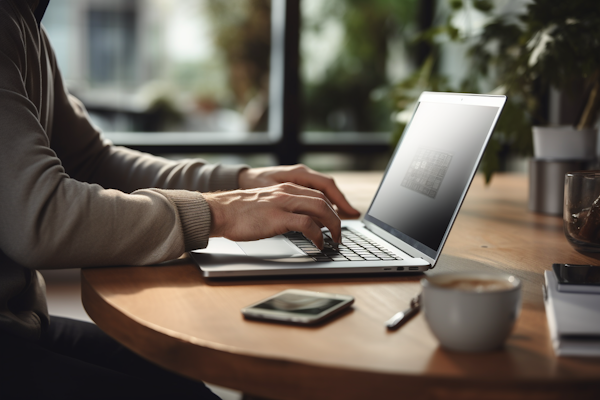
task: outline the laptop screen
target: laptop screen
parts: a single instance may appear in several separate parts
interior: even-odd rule
[[[365,218],[376,225],[425,254],[435,259],[439,253],[478,165],[501,107],[496,106],[437,102],[420,102],[388,167],[378,191]]]

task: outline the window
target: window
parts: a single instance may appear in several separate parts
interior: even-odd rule
[[[408,38],[419,29],[416,19],[421,2],[414,0],[399,1],[377,0],[183,0],[52,0],[43,21],[53,44],[68,88],[85,103],[94,121],[114,143],[155,153],[268,153],[277,155],[279,163],[297,163],[308,151],[383,155],[389,153],[391,105],[387,91],[390,83],[404,76],[414,65]]]
[[[152,132],[225,133],[268,132],[270,120],[271,9],[271,0],[184,0],[180,1],[164,0],[53,0],[43,22],[53,43],[69,89],[84,101],[94,120],[110,137],[112,132]]]
[[[134,10],[100,10],[91,8],[87,14],[88,24],[88,44],[87,59],[89,67],[89,82],[91,86],[116,85],[125,88],[135,87],[136,47],[136,14]]]

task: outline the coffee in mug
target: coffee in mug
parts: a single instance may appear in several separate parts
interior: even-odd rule
[[[470,278],[459,278],[461,279],[456,279],[445,282],[438,283],[438,286],[445,288],[456,289],[477,292],[490,292],[508,290],[512,289],[514,287],[512,283],[502,279],[492,279]]]

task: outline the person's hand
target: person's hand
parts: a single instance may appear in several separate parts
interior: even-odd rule
[[[290,183],[284,183],[263,188],[210,193],[203,194],[212,212],[211,232],[210,237],[223,237],[236,241],[246,241],[262,239],[293,231],[301,232],[317,246],[322,249],[324,244],[322,233],[320,228],[324,226],[330,230],[332,238],[337,242],[341,243],[341,229],[340,220],[331,203],[324,194],[319,191]]]
[[[239,175],[239,184],[241,189],[246,189],[270,186],[286,182],[291,182],[309,188],[315,189],[323,192],[330,201],[337,209],[338,214],[343,218],[358,218],[361,213],[352,207],[338,188],[332,178],[311,169],[302,164],[290,166],[282,166],[259,168],[255,168],[244,170]]]

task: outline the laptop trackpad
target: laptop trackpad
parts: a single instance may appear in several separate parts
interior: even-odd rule
[[[235,242],[248,256],[271,259],[276,258],[280,258],[297,257],[302,256],[306,257],[306,254],[290,243],[282,236],[275,236],[275,237],[248,242]]]

